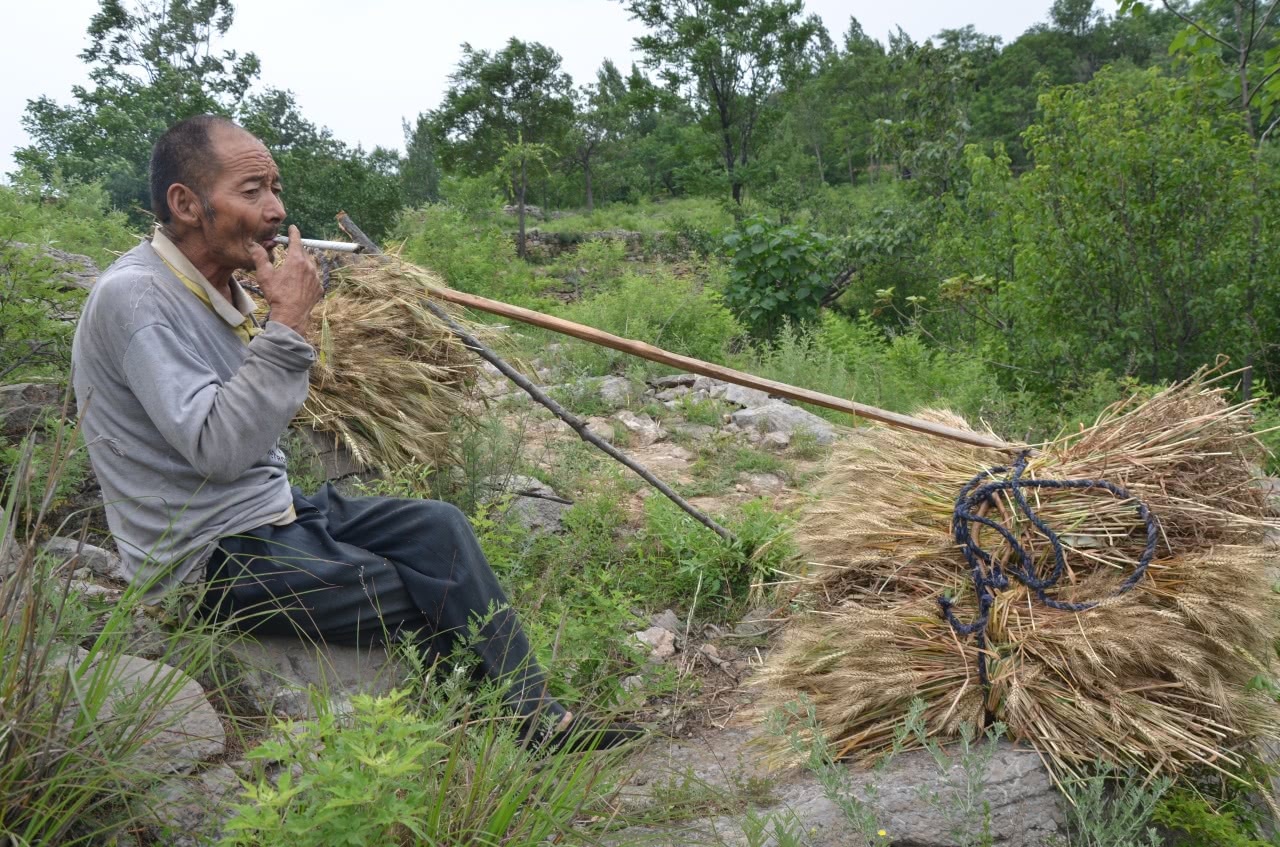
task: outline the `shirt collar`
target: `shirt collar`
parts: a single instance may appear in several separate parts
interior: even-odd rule
[[[167,236],[158,225],[152,235],[152,246],[158,255],[180,273],[204,290],[215,313],[231,326],[238,326],[246,320],[246,316],[252,315],[255,310],[255,304],[234,278],[230,280],[229,284],[234,304],[229,302],[194,266],[186,256]]]

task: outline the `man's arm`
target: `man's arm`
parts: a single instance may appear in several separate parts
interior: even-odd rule
[[[131,389],[168,443],[199,472],[220,483],[232,482],[271,450],[308,395],[308,371],[316,355],[306,340],[282,323],[272,322],[248,346],[248,355],[231,379],[221,385],[216,372],[169,327],[155,324],[142,328],[132,336],[124,356],[124,371]]]

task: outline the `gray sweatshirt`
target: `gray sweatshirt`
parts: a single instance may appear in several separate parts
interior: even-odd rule
[[[288,511],[292,498],[278,439],[308,395],[308,371],[316,356],[312,347],[291,328],[271,321],[249,344],[183,285],[148,242],[143,242],[108,268],[95,285],[81,315],[72,349],[73,383],[91,463],[103,491],[107,518],[131,581],[149,586],[151,596],[189,577],[207,558],[218,538],[272,522]]]

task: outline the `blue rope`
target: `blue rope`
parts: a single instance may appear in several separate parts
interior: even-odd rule
[[[1010,575],[1028,588],[1043,605],[1055,609],[1078,612],[1096,607],[1100,601],[1073,603],[1053,599],[1046,592],[1057,584],[1065,572],[1066,560],[1064,548],[1057,534],[1044,523],[1030,506],[1023,492],[1027,488],[1068,489],[1095,489],[1109,492],[1119,498],[1134,500],[1138,514],[1146,526],[1146,544],[1137,566],[1113,594],[1117,596],[1130,591],[1144,576],[1155,552],[1158,538],[1158,522],[1147,506],[1123,488],[1103,480],[1023,480],[1029,454],[1023,451],[1011,467],[1001,466],[989,468],[971,479],[957,496],[952,521],[953,535],[969,565],[978,606],[978,616],[970,623],[962,623],[953,611],[954,600],[945,596],[939,599],[944,616],[956,633],[963,637],[974,635],[978,651],[977,666],[982,686],[989,686],[986,659],[986,631],[996,591],[1008,589]],[[978,512],[984,505],[996,507],[995,494],[1010,491],[1019,511],[1050,541],[1055,565],[1048,577],[1037,577],[1033,557],[1008,529]],[[974,540],[972,529],[974,523],[991,528],[1002,536],[1014,555],[1008,571]]]

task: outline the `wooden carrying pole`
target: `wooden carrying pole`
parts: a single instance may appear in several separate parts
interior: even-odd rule
[[[431,293],[443,300],[543,328],[685,371],[764,391],[773,395],[832,409],[893,426],[912,430],[970,445],[1004,451],[1016,451],[1026,448],[999,439],[888,411],[819,392],[785,384],[664,350],[645,343],[620,337],[594,328],[531,310],[448,288],[433,287]],[[339,223],[346,229],[344,222],[351,220],[343,213],[338,216]]]

